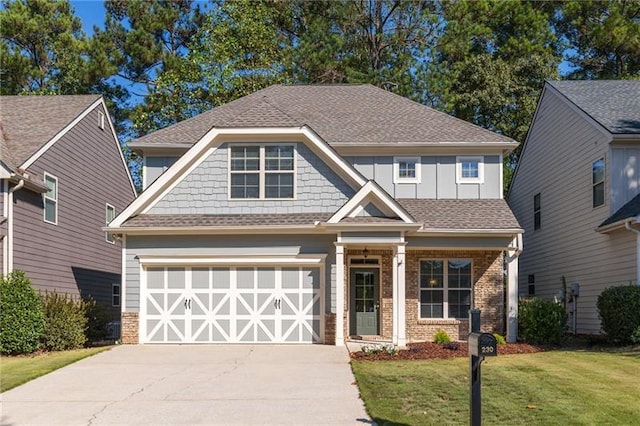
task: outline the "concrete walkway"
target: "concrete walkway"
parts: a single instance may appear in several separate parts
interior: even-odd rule
[[[280,346],[202,345],[120,346],[71,365],[1,394],[1,425],[50,424],[80,425],[119,424],[325,424],[339,425],[370,424],[353,378],[346,348],[320,345]]]

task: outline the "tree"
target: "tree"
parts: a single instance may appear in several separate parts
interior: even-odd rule
[[[574,68],[567,76],[572,79],[614,79],[640,76],[640,0],[612,0],[586,1],[577,1],[559,2],[555,23],[559,32],[570,48],[567,52],[566,59]]]
[[[105,80],[116,71],[107,54],[109,48],[101,40],[88,38],[82,30],[81,23],[67,0],[53,2],[45,0],[26,0],[16,1],[4,0],[0,12],[0,56],[2,60],[0,67],[0,93],[4,95],[26,93],[55,94],[72,94],[101,93],[105,87]]]

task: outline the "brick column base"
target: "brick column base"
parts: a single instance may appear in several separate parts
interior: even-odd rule
[[[324,340],[324,344],[331,345],[335,345],[336,325],[336,314],[332,313],[326,313],[325,316]]]
[[[121,315],[121,339],[123,344],[139,344],[139,316],[138,312],[123,312]]]

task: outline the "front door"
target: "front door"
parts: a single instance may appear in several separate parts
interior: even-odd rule
[[[350,275],[350,335],[379,335],[379,269],[352,268]]]

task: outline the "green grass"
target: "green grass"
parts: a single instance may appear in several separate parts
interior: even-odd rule
[[[6,391],[41,376],[49,373],[62,367],[111,348],[110,346],[65,351],[44,353],[36,355],[10,356],[0,356],[0,392]]]
[[[482,366],[482,424],[543,424],[582,425],[605,424],[625,425],[640,424],[640,351],[622,353],[575,351],[553,351],[526,355],[500,356],[486,359]],[[352,365],[363,399],[369,413],[378,424],[441,425],[469,423],[469,396],[468,357],[445,360],[368,362],[352,360]]]

